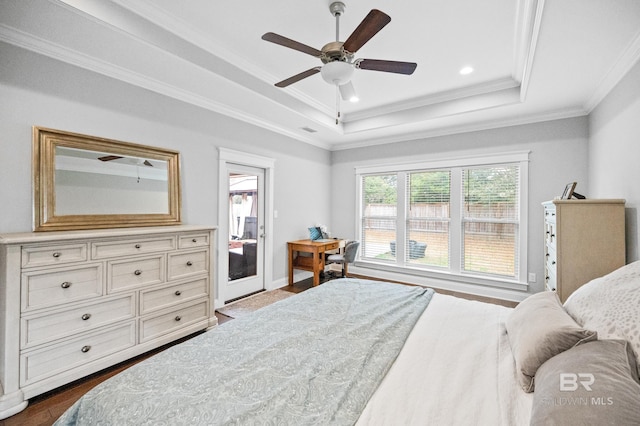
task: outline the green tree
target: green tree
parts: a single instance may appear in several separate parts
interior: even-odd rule
[[[397,175],[393,174],[387,175],[374,175],[364,176],[363,179],[364,196],[365,204],[391,204],[395,205],[397,200]]]

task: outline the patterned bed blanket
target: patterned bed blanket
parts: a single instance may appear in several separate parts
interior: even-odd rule
[[[57,421],[55,425],[252,425],[256,424],[291,425],[350,425],[356,422],[367,402],[401,350],[408,335],[433,296],[431,289],[364,280],[343,279],[329,282],[224,324],[137,364],[97,386],[86,394]]]

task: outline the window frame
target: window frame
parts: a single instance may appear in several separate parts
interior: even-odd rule
[[[458,281],[464,283],[503,287],[522,290],[527,288],[528,258],[528,167],[530,151],[520,151],[493,154],[439,159],[425,158],[421,161],[402,162],[387,164],[360,166],[355,166],[356,195],[355,199],[357,216],[355,219],[356,235],[361,236],[363,231],[362,226],[364,208],[362,188],[362,177],[367,175],[398,173],[397,221],[396,230],[398,238],[396,246],[396,262],[376,261],[369,258],[365,259],[359,254],[356,260],[356,266],[393,272]],[[518,267],[514,278],[481,274],[463,271],[460,262],[462,258],[462,235],[461,198],[457,192],[461,185],[461,175],[452,171],[458,169],[506,164],[515,164],[519,166],[519,190],[518,257]],[[403,246],[406,236],[406,177],[409,173],[431,170],[451,170],[450,219],[449,240],[450,260],[449,268],[416,266],[400,262],[397,259],[404,259],[399,249],[401,235]]]

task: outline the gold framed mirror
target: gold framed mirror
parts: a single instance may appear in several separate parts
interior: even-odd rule
[[[171,150],[33,126],[33,156],[32,160],[34,208],[34,231],[47,231],[171,225],[181,224],[180,163],[179,152]]]

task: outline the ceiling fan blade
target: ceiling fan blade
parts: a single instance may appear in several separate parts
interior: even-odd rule
[[[264,40],[308,54],[315,57],[320,57],[322,53],[321,51],[314,48],[272,32],[268,32],[263,35],[262,38]]]
[[[350,81],[342,85],[339,85],[339,89],[341,96],[342,99],[346,101],[352,102],[356,102],[358,101],[358,97],[357,95],[354,87],[352,81]]]
[[[279,82],[274,85],[277,87],[284,88],[303,79],[313,75],[319,73],[322,67],[315,67],[310,69]]]
[[[373,8],[369,13],[349,37],[343,44],[343,49],[351,53],[355,53],[376,34],[391,21],[391,18],[383,12]]]
[[[360,59],[355,62],[356,67],[360,69],[378,71],[396,73],[410,75],[414,72],[417,66],[417,63],[370,59]]]
[[[109,155],[107,156],[98,157],[99,160],[102,161],[107,162],[105,161],[110,161],[122,158],[124,157],[112,155]]]

